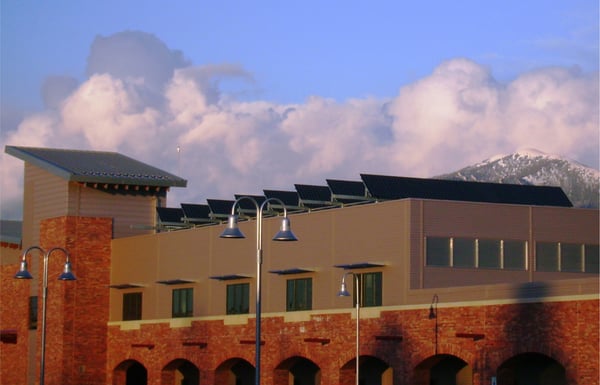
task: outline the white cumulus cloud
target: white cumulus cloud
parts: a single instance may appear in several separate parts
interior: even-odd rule
[[[170,190],[170,205],[186,202],[203,202],[207,198],[232,198],[235,193],[259,193],[264,189],[293,189],[293,183],[324,184],[326,178],[357,180],[362,172],[426,177],[452,171],[499,153],[509,153],[523,147],[532,147],[570,157],[595,166],[598,158],[598,73],[587,74],[572,68],[542,68],[526,73],[507,83],[496,81],[488,69],[471,60],[458,58],[441,63],[430,75],[399,88],[398,94],[390,98],[358,98],[340,101],[314,96],[301,103],[283,104],[261,100],[241,101],[219,88],[220,80],[234,78],[253,84],[252,75],[239,66],[227,64],[193,65],[187,63],[180,52],[171,50],[152,35],[131,31],[95,40],[88,62],[88,78],[77,85],[65,78],[46,83],[45,90],[50,97],[47,110],[25,117],[16,130],[2,134],[1,145],[33,146],[117,151],[186,178],[189,188]],[[19,211],[5,209],[19,206],[21,195],[22,162],[3,154],[2,179],[2,218],[14,217]],[[139,64],[152,61],[151,68],[139,70]]]

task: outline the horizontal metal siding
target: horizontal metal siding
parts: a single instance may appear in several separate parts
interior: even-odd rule
[[[25,168],[24,187],[26,198],[26,203],[34,205],[24,212],[25,231],[31,230],[32,237],[24,240],[24,246],[26,247],[39,244],[39,234],[40,222],[44,219],[67,215],[67,197],[68,183],[67,181],[31,164],[26,163]]]
[[[139,226],[148,226],[153,227],[156,223],[156,198],[149,196],[112,194],[96,190],[88,187],[78,186],[79,191],[78,196],[79,201],[78,208],[78,213],[72,214],[87,217],[108,217],[113,218],[113,237],[116,238],[138,235],[153,232],[153,230],[140,230]]]

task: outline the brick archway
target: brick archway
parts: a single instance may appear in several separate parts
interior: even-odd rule
[[[113,385],[147,385],[147,369],[137,360],[130,359],[124,361],[117,365],[113,371]]]
[[[473,369],[467,362],[456,356],[449,354],[438,354],[429,357],[418,364],[412,373],[413,379],[412,383],[416,385],[442,384],[465,385],[473,383]]]
[[[254,384],[255,374],[255,369],[253,365],[243,358],[235,357],[236,358],[231,358],[221,363],[215,370],[215,385],[250,385]]]
[[[175,359],[166,365],[161,372],[161,385],[199,385],[200,381],[200,372],[197,366],[185,359]]]

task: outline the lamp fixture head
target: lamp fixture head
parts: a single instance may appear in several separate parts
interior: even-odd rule
[[[233,214],[228,216],[228,223],[226,229],[221,233],[220,237],[223,238],[245,238],[244,234],[241,231],[238,226],[238,216]]]
[[[57,278],[60,280],[69,281],[76,280],[76,278],[72,272],[72,269],[71,264],[69,261],[65,262],[64,269],[60,276]]]
[[[29,271],[28,272],[27,264],[26,260],[23,259],[20,264],[20,266],[19,271],[15,274],[14,278],[21,279],[31,279],[33,278]]]
[[[290,226],[290,222],[288,218],[287,217],[283,217],[281,224],[280,230],[273,238],[273,240],[278,241],[297,241],[296,237],[291,230]]]
[[[342,279],[341,286],[340,285],[340,290],[337,295],[340,296],[350,296],[350,294],[347,289],[346,286],[345,279]]]

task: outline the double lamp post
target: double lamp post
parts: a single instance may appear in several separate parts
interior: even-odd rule
[[[269,198],[263,201],[260,205],[254,198],[247,196],[242,196],[236,200],[233,204],[226,229],[221,233],[220,237],[225,238],[240,239],[245,237],[239,228],[238,223],[238,216],[235,212],[241,200],[249,200],[253,204],[256,211],[256,320],[255,343],[255,385],[260,385],[261,359],[261,283],[262,257],[262,230],[264,209],[271,202],[276,202],[284,209],[280,230],[273,238],[274,241],[297,241],[296,237],[290,229],[290,222],[287,216],[287,209],[284,203],[280,200],[276,198]],[[360,329],[360,308],[361,300],[360,275],[353,272],[346,272],[342,278],[341,286],[338,296],[351,296],[347,289],[345,280],[347,275],[353,275],[355,279],[356,303],[356,385],[360,384],[359,383]]]
[[[32,246],[24,251],[21,258],[20,267],[14,278],[19,279],[31,279],[33,278],[28,269],[27,260],[27,256],[31,251],[36,250],[40,252],[43,256],[43,272],[42,295],[42,308],[41,331],[41,346],[40,369],[40,375],[39,384],[44,385],[45,377],[45,361],[46,339],[46,316],[48,285],[48,270],[49,258],[54,252],[59,251],[63,253],[66,258],[63,271],[58,278],[60,280],[67,281],[71,281],[76,279],[72,271],[69,254],[67,250],[59,247],[52,248],[47,251],[38,246]]]

